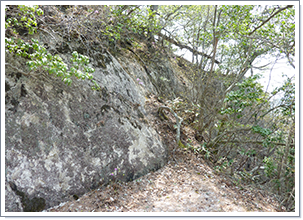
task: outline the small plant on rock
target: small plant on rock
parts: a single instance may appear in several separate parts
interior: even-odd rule
[[[116,168],[115,167],[114,172],[110,173],[109,185],[108,186],[113,188],[115,191],[115,193],[117,189],[120,188],[121,182],[118,178],[118,174],[121,172],[120,169],[121,168]],[[126,174],[122,174],[123,177]]]

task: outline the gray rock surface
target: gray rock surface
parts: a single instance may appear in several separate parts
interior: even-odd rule
[[[98,91],[91,90],[91,82],[74,80],[71,86],[65,85],[61,80],[49,75],[37,78],[24,76],[13,69],[6,66],[5,89],[5,163],[6,211],[40,211],[59,204],[74,197],[80,196],[86,192],[108,182],[112,178],[111,173],[118,167],[117,178],[126,181],[135,179],[165,165],[168,153],[155,130],[148,125],[147,114],[144,106],[146,93],[157,93],[150,80],[150,76],[146,75],[142,66],[126,59],[117,60],[110,53],[106,52],[102,55],[106,67],[95,67],[94,78],[100,85],[102,89]],[[7,54],[6,61],[21,69],[21,62]],[[139,85],[135,78],[143,79],[145,85]],[[155,71],[153,76],[157,78],[159,73]],[[127,72],[122,66],[130,67]]]

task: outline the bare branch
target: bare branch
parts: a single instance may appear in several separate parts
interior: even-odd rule
[[[290,56],[290,53],[287,53],[286,56],[290,65],[295,69],[295,64],[294,66],[293,60]]]
[[[26,76],[30,76],[31,74],[30,73],[26,73],[18,68],[8,63],[6,63],[4,64],[19,72]]]
[[[228,140],[230,141],[220,140],[222,141],[218,141],[218,143],[238,143],[249,144],[247,143],[256,144],[263,144],[263,142],[261,141],[252,141],[236,140]],[[279,145],[280,146],[286,146],[286,143],[270,142],[273,144],[277,146]],[[296,145],[294,144],[290,144],[290,146],[294,147]]]
[[[195,54],[198,54],[209,59],[212,59],[212,56],[206,54],[202,52],[196,50],[175,40],[176,39],[173,39],[161,33],[158,33],[159,36],[173,44],[177,46],[181,49],[185,49],[184,48],[189,50],[190,51]],[[214,61],[216,64],[220,64],[220,62],[216,60]]]
[[[271,62],[262,66],[256,67],[258,66],[250,66],[253,68],[261,70],[271,64]]]

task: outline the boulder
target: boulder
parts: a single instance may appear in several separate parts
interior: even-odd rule
[[[145,95],[148,91],[135,79],[141,76],[135,76],[124,70],[121,64],[108,51],[101,55],[104,59],[103,67],[95,67],[94,78],[101,87],[99,91],[91,91],[91,83],[87,81],[74,80],[71,86],[65,85],[61,80],[50,75],[42,75],[35,77],[25,76],[15,69],[6,66],[5,81],[5,197],[6,202],[5,207],[7,212],[24,211],[40,211],[59,204],[72,198],[76,198],[91,190],[107,183],[115,178],[124,181],[130,181],[164,166],[167,161],[168,153],[158,134],[148,123],[148,117],[145,107]],[[7,54],[5,61],[22,70],[22,58],[13,57]],[[141,66],[134,67],[144,72]],[[151,85],[148,78],[145,83]],[[126,60],[123,65],[127,65]]]

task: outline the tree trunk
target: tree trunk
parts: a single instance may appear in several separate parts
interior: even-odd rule
[[[158,10],[159,5],[152,5],[151,4],[150,9],[153,13],[152,14],[149,18],[150,20],[154,19],[154,17],[156,14]],[[149,29],[149,40],[152,42],[154,42],[154,36],[153,31],[150,31]],[[152,30],[153,29],[153,25],[151,25]]]
[[[292,123],[292,125],[288,132],[287,143],[286,141],[285,152],[283,156],[282,155],[281,163],[278,170],[278,176],[277,178],[282,182],[283,177],[284,179],[285,170],[286,172],[286,167],[288,159],[289,152],[291,144],[292,134],[294,129],[295,123]],[[280,186],[278,191],[280,191],[277,193],[281,194],[281,191],[284,191],[280,188],[282,188],[282,186]]]

